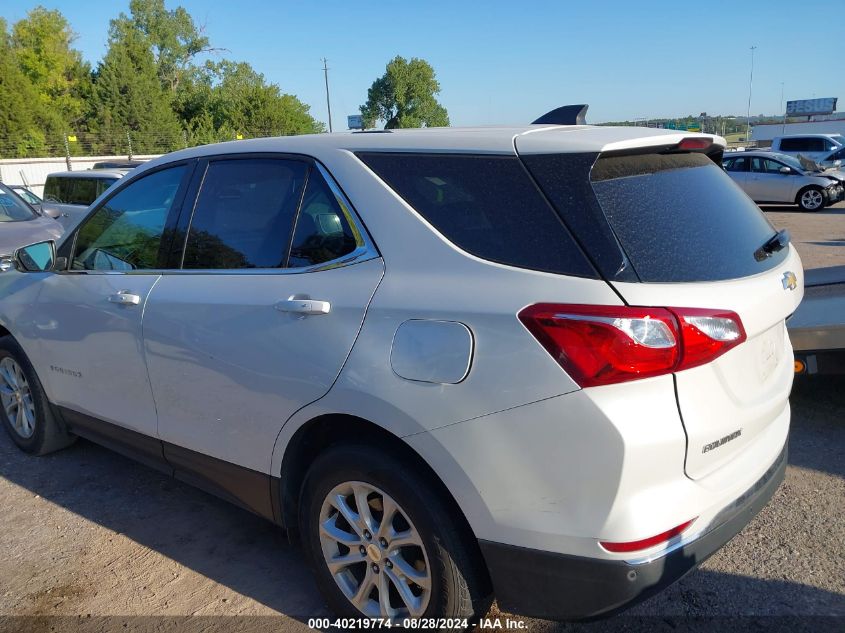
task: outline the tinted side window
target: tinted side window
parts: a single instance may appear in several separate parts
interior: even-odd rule
[[[214,161],[209,163],[197,201],[188,233],[183,267],[193,269],[221,269],[276,268],[284,266],[296,212],[300,202],[308,165],[304,162],[280,159],[243,159]]]
[[[97,186],[96,195],[97,197],[106,191],[111,185],[118,180],[110,177],[109,179],[97,179]]]
[[[810,151],[810,147],[808,146],[807,139],[801,138],[786,138],[781,140],[780,149],[784,151]]]
[[[363,239],[358,230],[349,220],[350,212],[343,201],[337,198],[320,172],[316,169],[312,169],[309,176],[296,226],[289,259],[289,267],[305,267],[320,264],[337,259],[349,254],[364,243]]]
[[[450,241],[466,251],[484,259],[530,269],[588,277],[597,276],[554,210],[547,203],[517,158],[505,156],[363,153],[358,156],[389,186]]]
[[[135,181],[112,197],[91,216],[86,221],[79,232],[72,264],[73,270],[118,270],[149,269],[157,267],[159,250],[166,219],[174,203],[186,166],[177,166],[156,172]]]
[[[58,202],[60,197],[59,188],[59,180],[57,179],[48,177],[45,183],[43,195],[43,199],[48,202]]]

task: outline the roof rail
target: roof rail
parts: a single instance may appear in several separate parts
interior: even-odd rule
[[[588,108],[588,104],[578,104],[576,105],[565,105],[548,112],[531,123],[534,124],[573,125],[586,125],[586,113]]]

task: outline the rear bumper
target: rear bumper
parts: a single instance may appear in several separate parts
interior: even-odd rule
[[[721,511],[705,530],[691,538],[679,540],[656,558],[639,561],[608,560],[561,554],[484,541],[480,545],[492,579],[497,600],[502,610],[533,617],[557,620],[584,619],[610,615],[656,594],[696,567],[735,536],[769,501],[783,480],[787,462],[787,451],[785,446],[783,451],[762,477],[743,494]]]

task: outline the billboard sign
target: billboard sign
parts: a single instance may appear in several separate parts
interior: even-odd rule
[[[800,100],[787,101],[786,112],[787,116],[808,116],[818,114],[830,114],[836,110],[837,98],[820,98],[816,99]]]
[[[347,115],[348,129],[356,129],[360,130],[364,129],[363,121],[363,117],[359,114],[353,115]]]

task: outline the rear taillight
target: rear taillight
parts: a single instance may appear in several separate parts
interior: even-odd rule
[[[622,553],[638,551],[647,549],[662,543],[666,543],[675,537],[679,535],[691,525],[695,519],[693,519],[664,532],[648,538],[636,541],[626,542],[612,542],[600,541],[600,545],[608,551],[616,553]]]
[[[536,304],[523,309],[518,316],[521,322],[579,385],[583,387],[611,384],[675,372],[709,362],[745,340],[746,336],[738,315],[730,311],[680,308],[667,308],[557,304]]]
[[[709,148],[712,144],[712,139],[705,137],[686,137],[678,145],[678,149],[683,150],[701,150]]]

